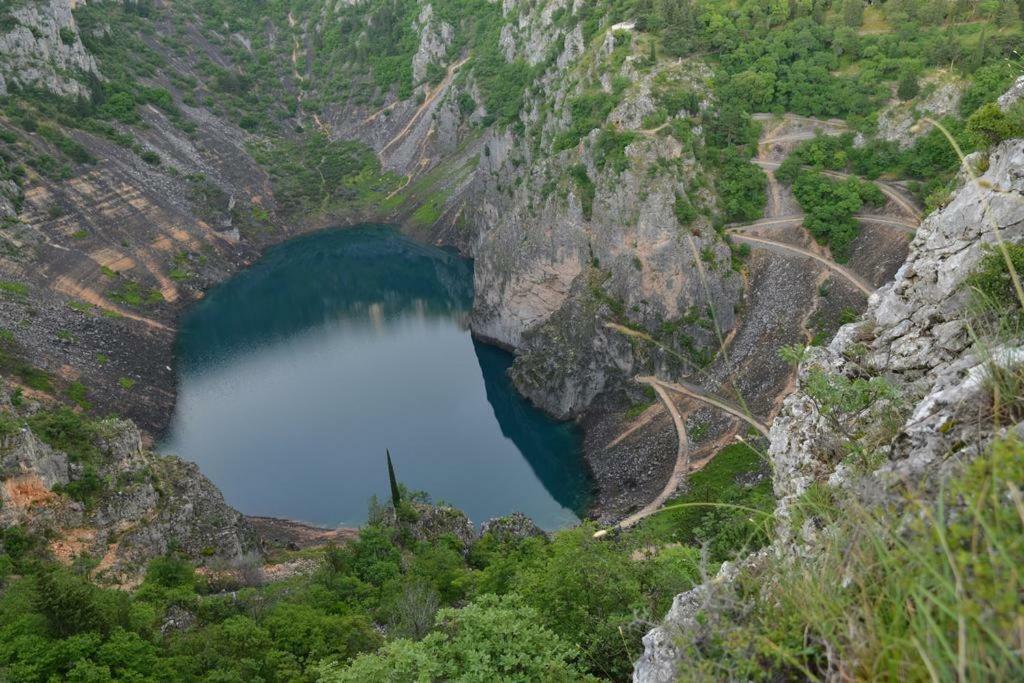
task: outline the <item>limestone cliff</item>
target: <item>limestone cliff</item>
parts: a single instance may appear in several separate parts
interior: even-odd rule
[[[69,420],[61,414],[11,417],[8,403],[0,443],[0,527],[19,525],[49,539],[50,550],[57,559],[66,562],[91,558],[97,561],[90,574],[104,583],[132,585],[138,581],[149,560],[176,551],[201,566],[225,569],[260,558],[263,545],[244,517],[226,504],[219,490],[192,464],[173,457],[161,457],[143,448],[140,432],[131,422],[112,418],[88,426],[69,426]],[[73,433],[82,435],[66,453],[43,440],[67,439]]]
[[[72,0],[48,0],[37,2],[26,0],[5,3],[0,18],[0,96],[27,87],[40,88],[58,95],[81,97],[88,97],[91,91],[83,81],[101,78],[95,59],[83,46],[77,25],[72,11],[76,3]]]

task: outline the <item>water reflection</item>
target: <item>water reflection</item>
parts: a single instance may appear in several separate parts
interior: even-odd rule
[[[503,351],[473,342],[466,324],[472,301],[472,265],[455,255],[411,242],[388,228],[368,227],[315,234],[282,245],[248,270],[211,291],[183,320],[178,342],[179,402],[163,449],[196,461],[236,506],[248,513],[282,516],[326,524],[362,522],[369,496],[388,493],[382,456],[385,446],[393,452],[402,480],[465,509],[475,521],[520,509],[549,529],[572,522],[586,506],[588,484],[579,454],[579,438],[572,426],[551,421],[516,395],[505,373],[512,359]]]

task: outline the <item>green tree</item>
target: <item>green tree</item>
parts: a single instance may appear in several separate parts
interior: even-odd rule
[[[126,622],[128,598],[127,594],[104,591],[96,587],[86,578],[75,575],[56,565],[43,568],[35,576],[35,590],[33,598],[33,607],[44,619],[50,633],[54,636],[60,638],[88,632],[107,632],[115,626]]]
[[[663,51],[672,56],[683,56],[688,54],[694,49],[694,38],[696,34],[696,17],[692,0],[662,0],[659,7]]]
[[[918,78],[916,74],[908,70],[903,73],[898,81],[897,92],[897,96],[902,100],[906,101],[914,98],[919,94],[920,88]]]
[[[389,450],[386,449],[387,464],[392,504],[397,511],[401,504],[401,497],[400,490],[395,473]]]
[[[344,669],[336,663],[326,663],[320,667],[320,683],[362,683],[366,681],[403,683],[407,681],[455,680],[484,683],[500,680],[511,681],[593,681],[578,666],[579,651],[543,624],[542,613],[527,606],[516,595],[498,596],[484,595],[462,608],[441,610],[438,615],[437,630],[418,642],[402,639],[391,641],[375,653],[361,656]]]
[[[626,676],[631,668],[631,656],[624,646],[622,629],[627,631],[626,641],[640,634],[630,632],[635,621],[635,610],[642,608],[644,602],[639,572],[628,554],[607,539],[593,539],[594,527],[589,524],[560,533],[536,562],[519,573],[513,583],[514,588],[540,615],[541,622],[568,641],[578,643],[584,652],[582,660],[593,673],[614,679]]]
[[[863,24],[864,10],[864,0],[843,0],[841,7],[841,11],[842,21],[844,25],[852,28],[858,28]]]

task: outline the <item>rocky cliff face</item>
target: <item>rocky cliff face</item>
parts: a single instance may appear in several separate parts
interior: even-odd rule
[[[651,90],[658,79],[672,78],[705,95],[710,74],[700,62],[664,66],[641,72],[630,53],[617,69],[609,68],[616,50],[631,53],[635,36],[629,32],[612,35],[583,56],[578,33],[562,35],[556,64],[568,66],[544,83],[524,119],[528,122],[526,135],[497,137],[488,147],[471,191],[478,198],[469,214],[478,234],[471,248],[476,260],[473,329],[478,335],[518,351],[512,374],[518,388],[538,405],[560,418],[574,417],[585,411],[597,395],[639,372],[666,363],[605,324],[613,321],[652,334],[664,325],[672,325],[698,349],[715,346],[706,318],[710,310],[724,330],[731,330],[743,283],[731,269],[729,249],[710,226],[714,202],[708,171],[695,159],[691,144],[682,144],[665,129],[643,130],[643,118],[656,110]],[[556,138],[563,124],[546,112],[549,102],[566,103],[584,93],[588,74],[604,94],[611,95],[615,79],[630,83],[607,118],[622,138],[622,161],[610,164],[600,149],[611,142],[610,134],[594,129],[576,146],[553,156],[544,151]],[[526,42],[532,54],[552,41],[545,32],[543,14],[535,21],[519,21],[527,35],[506,32],[509,52]],[[687,197],[706,212],[683,225],[674,212],[678,197]],[[532,134],[545,141],[539,149],[527,143]]]
[[[90,558],[96,562],[91,575],[105,583],[131,585],[139,580],[148,560],[176,551],[201,566],[224,569],[261,556],[261,543],[244,517],[225,503],[221,494],[194,464],[153,454],[143,448],[140,433],[130,421],[107,419],[89,428],[89,443],[78,445],[96,450],[88,460],[53,448],[38,437],[30,427],[5,415],[5,432],[0,441],[0,527],[19,525],[48,538],[53,556],[65,562]]]
[[[980,329],[969,306],[970,292],[965,281],[997,240],[1019,243],[1024,237],[1024,140],[1002,142],[987,158],[969,158],[967,166],[987,168],[977,179],[965,171],[962,185],[948,205],[927,217],[914,237],[909,256],[892,283],[873,295],[863,319],[842,328],[828,348],[814,349],[801,365],[797,385],[772,426],[769,452],[778,502],[776,543],[768,552],[790,555],[813,552],[815,524],[809,519],[794,529],[792,508],[812,483],[827,485],[841,498],[883,499],[903,481],[925,488],[939,484],[947,474],[984,450],[994,434],[1021,428],[1010,419],[1001,430],[985,417],[993,410],[992,375],[1002,368],[1019,368],[1024,359],[1020,337],[993,337],[977,342]],[[726,566],[715,581],[676,598],[664,624],[644,637],[645,651],[633,672],[636,681],[670,681],[685,663],[681,645],[697,634],[697,614],[708,606],[707,593],[736,573],[736,567]],[[835,382],[882,381],[892,389],[867,406],[842,414],[823,408],[820,389],[822,377]],[[867,454],[848,450],[851,440],[873,446]]]
[[[32,87],[43,89],[58,95],[81,97],[88,97],[90,92],[83,80],[100,78],[98,66],[93,56],[88,53],[82,43],[72,10],[77,3],[72,0],[45,0],[40,2],[17,0],[5,4],[0,19],[0,96],[20,88]]]

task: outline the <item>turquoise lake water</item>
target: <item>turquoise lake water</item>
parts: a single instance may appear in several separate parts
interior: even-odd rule
[[[177,344],[178,402],[161,450],[194,461],[223,492],[228,502],[247,514],[283,517],[323,525],[352,525],[365,521],[370,496],[388,497],[385,447],[390,449],[400,481],[466,511],[474,522],[520,510],[548,530],[574,523],[587,507],[589,482],[580,453],[580,436],[573,425],[553,421],[518,396],[505,373],[513,360],[508,352],[474,341],[467,328],[472,296],[472,263],[444,250],[419,244],[384,226],[364,226],[304,236],[272,249],[255,265],[212,290],[183,317]]]

